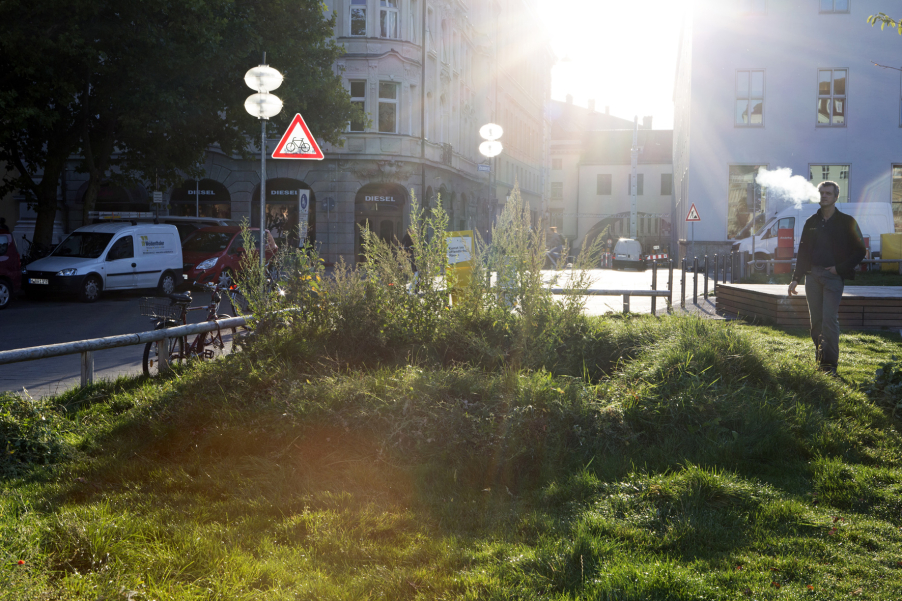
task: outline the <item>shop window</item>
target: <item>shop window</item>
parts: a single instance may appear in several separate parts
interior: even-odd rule
[[[812,184],[816,186],[824,181],[832,181],[837,183],[840,188],[839,198],[837,202],[842,203],[849,202],[849,179],[850,165],[835,165],[823,164],[821,165],[811,165],[810,168],[809,178]]]
[[[729,172],[727,227],[727,239],[734,239],[749,237],[752,226],[753,213],[747,203],[747,185],[755,182],[759,169],[767,165],[729,165]],[[759,209],[756,229],[764,225],[764,214]],[[687,193],[683,187],[683,194]],[[683,183],[684,187],[686,183],[684,179]]]
[[[892,170],[892,207],[894,218],[896,232],[902,232],[902,165],[893,165]]]

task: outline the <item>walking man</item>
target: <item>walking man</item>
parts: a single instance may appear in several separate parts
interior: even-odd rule
[[[838,310],[846,279],[854,279],[854,269],[866,255],[860,230],[854,218],[837,210],[835,206],[840,189],[834,181],[824,181],[818,187],[821,208],[805,222],[800,240],[796,267],[787,293],[795,296],[797,284],[806,273],[805,289],[810,316],[811,336],[816,348],[816,358],[822,371],[836,376],[839,356],[839,325]]]

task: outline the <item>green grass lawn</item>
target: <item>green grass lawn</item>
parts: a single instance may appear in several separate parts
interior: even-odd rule
[[[530,369],[436,360],[437,351],[409,355],[424,358],[352,367],[325,355],[301,360],[272,346],[239,353],[213,364],[193,366],[165,381],[122,380],[36,402],[0,396],[0,434],[5,438],[0,499],[0,599],[155,600],[247,599],[616,599],[621,600],[902,599],[902,440],[888,400],[863,394],[879,364],[902,352],[899,334],[845,333],[841,339],[841,382],[815,372],[808,334],[687,318],[613,318],[594,319],[580,344],[585,377],[553,367]]]

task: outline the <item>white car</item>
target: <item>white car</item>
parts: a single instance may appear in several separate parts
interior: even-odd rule
[[[164,294],[171,293],[182,280],[183,262],[178,230],[173,225],[139,224],[117,222],[89,225],[75,230],[58,245],[48,257],[29,263],[23,275],[23,287],[27,295],[32,296],[53,292],[74,293],[84,302],[95,302],[104,290],[155,289]]]

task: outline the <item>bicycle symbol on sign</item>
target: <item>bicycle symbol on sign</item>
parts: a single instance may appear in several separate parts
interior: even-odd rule
[[[285,152],[290,153],[309,153],[312,149],[306,139],[302,138],[294,138],[286,144],[285,148]]]

